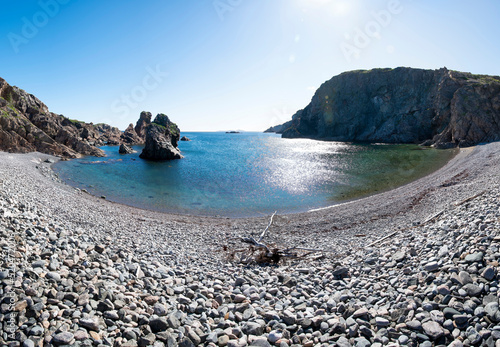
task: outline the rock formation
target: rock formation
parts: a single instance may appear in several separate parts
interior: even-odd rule
[[[291,138],[298,137],[342,141],[400,143],[421,143],[442,148],[474,145],[480,143],[500,140],[500,77],[481,75],[452,71],[445,68],[437,70],[429,70],[405,68],[377,69],[366,71],[354,71],[343,73],[322,84],[313,97],[309,105],[295,114],[291,120],[276,130],[284,137]]]
[[[146,136],[146,128],[151,124],[152,114],[149,112],[144,111],[140,113],[140,117],[136,124],[134,129],[135,129],[136,134],[143,140],[144,143]]]
[[[137,134],[135,129],[134,128],[133,124],[129,124],[129,125],[122,134],[120,138],[120,139],[122,143],[131,144],[143,144],[145,140],[145,139]]]
[[[285,123],[284,124],[273,126],[264,131],[266,133],[279,133],[279,134],[283,133],[283,131],[287,129],[291,126],[291,123],[293,122],[289,121]]]
[[[89,155],[101,157],[106,154],[98,147],[103,145],[138,144],[144,144],[146,140],[146,130],[151,123],[151,112],[142,112],[135,128],[132,124],[123,132],[115,127],[102,123],[96,125],[75,120],[50,112],[45,104],[34,96],[14,86],[10,86],[6,81],[0,78],[0,150],[12,152],[29,152],[36,151],[67,158],[75,158],[84,155]]]
[[[158,114],[152,123],[147,126],[146,131],[146,137],[145,146],[140,156],[140,158],[151,160],[167,160],[184,158],[177,147],[180,136],[180,131],[176,124],[170,121],[166,115],[162,114]]]
[[[189,137],[184,136],[179,140],[182,141],[191,141],[191,139],[187,138]]]
[[[98,132],[100,135],[100,141],[105,144],[110,145],[118,145],[123,142],[121,138],[122,137],[122,133],[118,128],[110,126],[110,125],[102,123],[97,124],[93,126]]]
[[[34,96],[21,89],[9,85],[4,79],[0,78],[0,150],[12,152],[28,152],[37,151],[58,156],[73,158],[83,155],[104,156],[104,152],[95,146],[102,145],[99,133],[93,125],[71,120],[63,116],[49,112],[47,106]]]
[[[119,153],[122,154],[131,154],[136,152],[131,147],[127,145],[122,143],[119,148]]]

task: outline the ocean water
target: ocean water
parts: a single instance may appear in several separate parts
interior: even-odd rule
[[[116,146],[107,146],[102,148],[107,154],[106,158],[87,157],[55,164],[54,169],[61,179],[73,186],[84,189],[97,196],[104,196],[109,200],[137,207],[171,213],[236,217],[259,216],[277,211],[282,214],[298,212],[327,206],[394,188],[424,176],[438,169],[453,157],[455,150],[425,149],[414,145],[356,144],[317,141],[306,139],[283,139],[277,134],[251,133],[229,134],[223,133],[181,133],[193,141],[179,143],[179,147],[185,159],[165,162],[153,162],[140,159],[141,146],[135,146],[136,154],[120,155]]]

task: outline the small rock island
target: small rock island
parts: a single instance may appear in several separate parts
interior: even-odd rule
[[[163,114],[158,114],[152,123],[147,126],[145,134],[145,146],[139,158],[150,160],[166,160],[179,159],[183,158],[178,148],[178,142],[180,139],[180,131],[178,127],[175,123],[171,122],[167,115]]]

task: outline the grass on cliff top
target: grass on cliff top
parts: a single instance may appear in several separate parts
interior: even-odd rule
[[[473,82],[484,84],[500,83],[500,76],[485,75],[468,73],[464,73],[457,71],[453,71],[460,74],[459,78],[461,78],[469,82],[475,83]]]
[[[85,123],[84,121],[80,121],[75,119],[71,119],[67,117],[63,116],[61,117],[66,120],[67,120],[73,124],[76,125],[80,124],[84,124]]]
[[[358,73],[365,74],[375,72],[387,72],[395,70],[392,68],[375,68],[373,69],[365,70],[363,69],[348,71],[341,73],[344,74]]]
[[[178,128],[176,124],[174,123],[170,123],[169,125],[169,129],[170,133],[175,134],[176,134],[180,133]],[[168,129],[164,126],[160,124],[154,122],[150,123],[159,127],[164,130]]]

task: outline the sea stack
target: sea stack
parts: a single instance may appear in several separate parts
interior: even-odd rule
[[[177,146],[180,139],[180,131],[177,125],[169,120],[168,116],[164,114],[158,114],[152,123],[148,125],[145,131],[145,146],[139,158],[150,160],[166,160],[179,159],[183,158]]]

